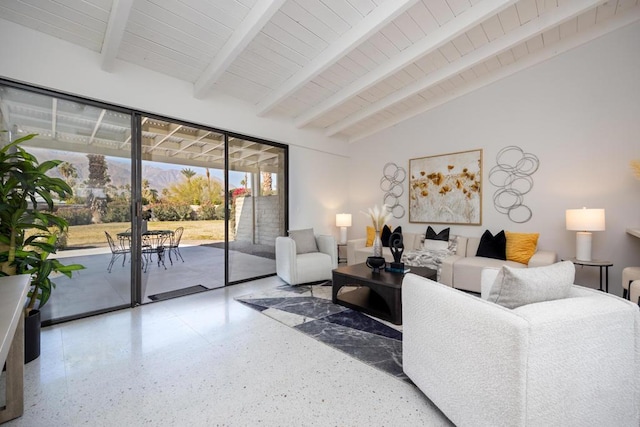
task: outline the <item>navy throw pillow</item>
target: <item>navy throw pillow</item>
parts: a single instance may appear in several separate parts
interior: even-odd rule
[[[505,260],[506,260],[506,236],[503,230],[498,233],[494,236],[492,234],[488,229],[482,235],[476,256]]]
[[[434,230],[431,226],[428,226],[425,236],[425,239],[430,240],[439,240],[448,241],[449,239],[450,228],[446,228],[444,229],[440,232],[436,234]]]
[[[398,233],[402,234],[402,230],[401,226],[396,227],[392,232],[390,228],[386,225],[384,225],[384,226],[381,233],[381,239],[383,247],[390,247],[389,242],[392,233]]]

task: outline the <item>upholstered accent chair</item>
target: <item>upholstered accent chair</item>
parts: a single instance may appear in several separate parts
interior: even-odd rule
[[[403,317],[403,367],[406,374],[431,401],[457,426],[624,426],[640,426],[640,307],[619,297],[594,290],[569,284],[566,298],[531,303],[510,309],[488,300],[409,273],[404,278],[402,291]],[[495,286],[498,269],[482,271],[483,296]]]
[[[337,244],[334,236],[324,235],[313,235],[312,230],[299,230],[305,232],[301,240],[299,234],[294,231],[289,232],[291,237],[280,236],[276,238],[276,273],[282,280],[291,285],[296,285],[332,279],[332,270],[337,268]]]
[[[623,298],[629,299],[630,301],[635,302],[640,304],[639,298],[640,296],[640,267],[627,267],[623,269],[622,278]]]

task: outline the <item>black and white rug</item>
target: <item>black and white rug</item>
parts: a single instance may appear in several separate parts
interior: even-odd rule
[[[382,370],[399,379],[409,381],[402,369],[402,336],[401,327],[385,323],[354,310],[331,303],[331,286],[320,284],[296,286],[283,285],[268,291],[244,296],[235,299],[286,325],[296,329],[361,361]]]

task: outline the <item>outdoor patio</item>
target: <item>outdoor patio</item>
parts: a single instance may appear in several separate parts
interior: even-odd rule
[[[78,263],[84,265],[86,269],[76,272],[71,280],[63,275],[54,279],[56,286],[48,303],[42,310],[42,320],[57,319],[97,310],[130,304],[131,263],[128,254],[123,267],[121,255],[115,262],[110,274],[107,269],[112,254],[108,247],[60,251],[57,256],[64,264]],[[165,269],[162,265],[158,266],[156,255],[142,276],[143,303],[153,302],[149,296],[199,285],[212,289],[224,286],[224,242],[200,244],[185,242],[179,246],[184,262],[172,255],[173,266],[165,253]],[[229,261],[229,281],[233,282],[276,273],[274,247],[237,242],[230,242]]]

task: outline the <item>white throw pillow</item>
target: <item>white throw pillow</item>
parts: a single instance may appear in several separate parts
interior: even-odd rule
[[[289,230],[289,237],[295,241],[296,245],[296,253],[299,254],[318,252],[318,248],[314,233],[312,228],[308,229],[298,230]]]
[[[497,276],[489,294],[488,300],[508,308],[514,308],[528,304],[565,298],[569,295],[570,290],[575,278],[575,265],[569,261],[564,261],[547,266],[528,268],[514,268],[503,266]]]
[[[424,241],[423,248],[425,250],[447,250],[449,246],[449,241],[441,240],[437,240],[427,239]]]

